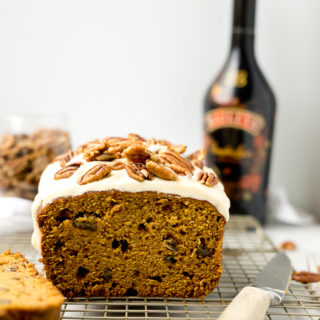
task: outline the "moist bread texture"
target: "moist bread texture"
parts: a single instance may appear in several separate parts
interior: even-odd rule
[[[17,252],[13,253],[9,250],[0,254],[0,320],[22,319],[35,320],[55,320],[59,319],[61,305],[64,300],[62,294],[53,286],[51,282],[39,275],[34,265],[28,262],[23,255]]]
[[[47,167],[42,176],[39,186],[39,192],[33,204],[34,231],[32,241],[35,247],[41,251],[44,269],[48,278],[68,297],[84,296],[88,297],[133,296],[188,297],[200,298],[211,292],[217,285],[222,272],[222,248],[223,228],[229,216],[229,201],[222,185],[214,171],[203,164],[204,154],[201,150],[185,156],[186,145],[174,145],[167,141],[153,139],[147,140],[137,135],[131,134],[126,138],[112,137],[93,141],[82,146],[74,152],[69,152]]]

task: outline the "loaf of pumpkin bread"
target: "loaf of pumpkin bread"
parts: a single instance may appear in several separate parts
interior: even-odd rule
[[[185,145],[173,145],[167,141],[154,139],[146,140],[137,135],[131,134],[126,138],[112,137],[93,141],[82,146],[74,152],[69,152],[47,167],[41,178],[38,194],[33,205],[34,232],[32,241],[35,247],[41,251],[46,276],[68,297],[81,296],[91,297],[130,296],[191,297],[198,298],[209,294],[217,285],[222,272],[222,241],[225,223],[228,219],[229,202],[222,185],[214,172],[203,164],[204,155],[202,151],[194,152],[188,156],[184,155],[186,149]]]

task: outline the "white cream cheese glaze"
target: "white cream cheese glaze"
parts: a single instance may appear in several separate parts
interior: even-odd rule
[[[41,233],[37,221],[37,216],[40,206],[44,207],[52,202],[57,198],[77,196],[87,192],[96,191],[105,191],[116,190],[126,192],[140,192],[149,191],[172,194],[182,197],[188,197],[200,200],[205,200],[214,205],[219,212],[228,222],[230,202],[224,191],[224,187],[220,182],[213,187],[209,187],[200,183],[197,179],[197,174],[202,170],[196,167],[192,175],[191,174],[184,176],[179,175],[177,180],[173,181],[161,179],[153,176],[152,180],[145,180],[142,182],[137,181],[129,177],[125,169],[119,170],[112,170],[108,176],[98,181],[79,186],[77,182],[80,177],[91,168],[96,165],[103,163],[110,164],[113,162],[99,161],[95,161],[87,162],[81,154],[76,156],[67,163],[67,165],[78,162],[82,162],[80,168],[70,177],[65,179],[55,180],[54,176],[57,171],[61,169],[59,162],[52,163],[46,168],[41,177],[38,194],[35,199],[32,208],[32,212],[34,231],[32,237],[32,243],[35,248],[40,251],[41,237]],[[204,167],[203,172],[213,172],[211,168]],[[151,146],[149,151],[155,151],[156,146]]]

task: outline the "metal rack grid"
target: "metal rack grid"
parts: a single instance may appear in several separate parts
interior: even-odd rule
[[[267,262],[276,254],[277,250],[265,234],[259,224],[252,217],[240,216],[232,216],[226,227],[226,231],[224,239],[224,271],[217,288],[204,299],[150,298],[131,297],[119,298],[88,298],[67,299],[63,305],[60,319],[106,319],[157,320],[170,319],[174,320],[183,319],[216,319],[225,307],[241,289],[252,281]],[[292,281],[281,305],[270,307],[264,319],[282,320],[286,319],[309,320],[320,320],[320,292],[311,286]],[[22,252],[41,269],[41,265],[37,261],[39,257],[30,244],[30,234],[21,234],[17,235],[0,236],[0,252],[9,248]]]

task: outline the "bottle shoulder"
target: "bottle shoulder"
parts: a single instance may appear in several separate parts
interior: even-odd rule
[[[235,106],[243,104],[243,103],[251,105],[262,105],[270,110],[274,110],[276,101],[274,94],[267,80],[254,58],[247,59],[236,55],[231,55],[228,59],[216,78],[210,86],[205,96],[205,108],[209,109],[216,105],[225,106],[230,105]]]

